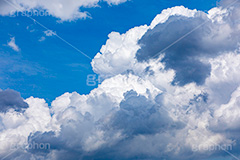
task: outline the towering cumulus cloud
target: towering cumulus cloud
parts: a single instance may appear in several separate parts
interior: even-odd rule
[[[14,102],[8,99],[1,100],[3,105],[0,115],[0,157],[6,159],[47,159],[51,160],[82,159],[148,159],[187,160],[218,159],[223,158],[240,159],[240,137],[239,133],[240,127],[239,123],[240,117],[240,79],[239,75],[240,63],[239,45],[240,41],[240,21],[236,18],[240,16],[240,1],[223,1],[219,7],[211,9],[208,13],[195,10],[190,10],[182,6],[175,7],[164,10],[152,21],[151,25],[145,25],[133,28],[123,34],[115,32],[110,33],[106,43],[92,61],[93,70],[104,78],[103,82],[88,95],[80,95],[76,93],[68,93],[56,98],[49,107],[44,100],[31,97],[25,100],[28,105],[20,101],[19,96],[14,93]],[[0,94],[13,94],[12,91],[2,91]],[[113,4],[116,1],[108,1]]]

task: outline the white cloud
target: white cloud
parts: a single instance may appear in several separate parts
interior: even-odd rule
[[[103,77],[107,77],[122,73],[133,68],[133,66],[137,63],[135,57],[137,51],[141,48],[138,42],[142,37],[149,29],[153,29],[157,24],[165,23],[168,18],[174,15],[181,16],[192,17],[198,12],[195,10],[190,10],[182,6],[178,6],[176,7],[170,8],[162,11],[162,13],[156,16],[152,22],[150,26],[145,25],[133,28],[124,34],[121,35],[117,32],[113,32],[108,35],[109,39],[107,41],[105,45],[103,45],[100,51],[94,58],[92,62],[92,66],[94,71],[99,74]]]
[[[118,5],[118,4],[126,2],[128,0],[103,0],[106,2],[110,5],[114,4],[112,5]]]
[[[194,17],[196,13],[198,13],[196,9],[192,10],[189,9],[184,7],[185,6],[177,6],[175,7],[166,9],[161,12],[161,14],[158,14],[151,23],[149,27],[151,28],[149,29],[153,29],[157,25],[163,23],[165,23],[169,18],[170,17],[174,15],[178,16],[193,17]]]
[[[19,45],[16,45],[15,41],[15,37],[12,37],[10,41],[8,42],[8,46],[12,48],[14,51],[19,52],[20,50],[21,49],[17,46]]]
[[[43,36],[37,41],[41,42],[46,40],[47,39]]]
[[[43,36],[37,41],[41,42],[46,40],[46,38],[47,37],[50,37],[57,35],[55,34],[57,33],[51,30],[48,30],[44,31],[45,36],[47,36],[45,37]]]
[[[134,28],[130,30],[126,33],[121,35],[117,32],[113,32],[109,34],[109,38],[105,45],[103,46],[102,47],[100,51],[102,53],[98,53],[95,57],[92,62],[93,71],[99,74],[103,77],[106,77],[116,75],[130,69],[134,62],[134,60],[135,54],[140,47],[136,43],[147,30],[149,28],[145,25],[146,26],[142,26]]]
[[[57,18],[61,19],[61,21],[74,21],[72,20],[82,19],[86,18],[90,16],[88,12],[82,11],[83,8],[98,7],[98,2],[99,4],[100,0],[70,0],[66,1],[60,0],[50,0],[52,1],[44,0],[33,0],[35,1],[29,0],[0,0],[0,15],[6,15],[15,14],[15,12],[21,12],[33,10],[44,10],[48,11],[51,15]],[[126,0],[102,0],[108,3],[110,5],[117,5],[121,3],[128,1]]]
[[[201,86],[193,82],[182,85],[171,84],[178,73],[175,69],[167,68],[163,60],[167,56],[167,52],[156,58],[149,58],[143,61],[138,61],[136,55],[138,50],[144,47],[137,42],[150,30],[159,31],[158,25],[164,25],[169,20],[174,21],[181,16],[185,20],[205,17],[208,18],[209,14],[180,7],[175,7],[164,11],[153,20],[152,25],[136,27],[121,35],[116,32],[111,33],[107,42],[93,60],[92,65],[95,72],[105,77],[104,81],[88,95],[81,95],[77,93],[66,93],[55,99],[49,108],[44,100],[31,97],[26,100],[29,106],[24,113],[15,112],[13,107],[8,112],[0,114],[0,139],[2,146],[0,157],[9,154],[9,143],[22,145],[27,142],[47,142],[51,144],[51,150],[28,150],[20,149],[17,155],[10,155],[9,159],[20,158],[27,159],[124,159],[170,159],[177,159],[182,160],[211,158],[217,155],[230,156],[218,146],[231,145],[233,150],[228,151],[239,157],[239,146],[240,135],[235,133],[240,130],[239,91],[240,84],[239,73],[240,67],[239,62],[240,58],[239,53],[230,43],[226,43],[222,49],[229,45],[231,50],[212,56],[198,56],[199,60],[203,63],[208,62],[211,67],[210,74]],[[214,26],[220,30],[212,30],[218,44],[227,38],[227,34],[218,34],[225,29],[228,34],[238,33],[236,25],[230,25],[229,15],[224,11],[221,18],[211,19]],[[213,146],[219,149],[211,150],[204,150]],[[214,43],[209,43],[210,47],[216,47]],[[235,11],[234,7],[226,12]],[[157,42],[161,40],[156,38],[152,40]],[[194,49],[201,50],[201,46]],[[182,26],[187,24],[176,23]],[[235,9],[240,9],[236,5]],[[193,37],[198,35],[194,33]],[[193,43],[189,41],[188,45]]]
[[[51,126],[49,126],[51,119],[49,109],[47,105],[44,100],[39,99],[35,98],[30,98],[25,101],[29,104],[29,108],[26,109],[25,112],[21,113],[11,110],[9,112],[5,113],[0,113],[1,121],[3,129],[4,128],[0,133],[0,141],[1,145],[0,152],[1,157],[5,156],[7,152],[12,151],[19,147],[24,148],[27,143],[27,139],[31,132],[32,133],[33,133],[37,131],[49,131],[49,130]]]
[[[49,37],[50,36],[56,35],[56,33],[51,30],[46,30],[48,31],[44,31],[44,34]]]

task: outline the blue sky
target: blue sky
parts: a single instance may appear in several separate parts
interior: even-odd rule
[[[0,32],[1,36],[0,40],[1,46],[1,58],[15,59],[19,63],[26,65],[27,70],[22,73],[21,69],[19,70],[9,71],[5,67],[0,80],[0,85],[3,90],[9,88],[19,91],[25,99],[31,96],[43,98],[50,102],[63,93],[76,91],[81,94],[88,94],[94,87],[86,86],[86,79],[88,74],[94,74],[90,64],[91,61],[63,42],[55,37],[46,37],[45,41],[39,43],[39,40],[44,34],[45,29],[38,25],[33,23],[29,18],[22,16],[14,17],[6,17],[0,16],[1,29]],[[88,55],[93,58],[108,38],[107,35],[113,31],[124,33],[131,28],[145,24],[150,24],[154,17],[166,8],[182,5],[191,9],[197,9],[203,11],[207,11],[217,5],[215,0],[193,0],[189,1],[179,0],[170,1],[162,0],[134,0],[115,6],[109,6],[104,2],[99,3],[101,7],[84,9],[90,13],[92,17],[85,20],[78,20],[71,22],[58,23],[56,18],[50,16],[44,17],[32,17],[50,29],[57,32],[60,36],[79,49]],[[20,52],[16,52],[5,45],[10,41],[10,37],[15,37],[16,43],[20,48]],[[13,67],[15,64],[8,64]],[[14,63],[16,62],[7,62]]]
[[[171,0],[39,0],[0,0],[0,113],[0,159],[11,160],[86,160],[104,160],[108,159],[115,160],[161,159],[168,160],[240,160],[240,79],[239,75],[240,67],[240,0]],[[23,16],[21,11],[48,12],[52,16]],[[101,80],[101,85],[92,80],[92,85],[87,84],[90,76],[98,76]]]

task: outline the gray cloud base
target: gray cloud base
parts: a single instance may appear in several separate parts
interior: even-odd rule
[[[23,101],[23,99],[20,94],[20,93],[13,90],[8,89],[6,90],[0,91],[0,112],[5,112],[9,110],[9,109],[13,109],[17,111],[21,111],[23,109],[28,107],[28,104],[27,103]]]

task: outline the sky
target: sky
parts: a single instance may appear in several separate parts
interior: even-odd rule
[[[240,0],[234,0],[175,0],[171,1],[161,0],[12,0],[0,0],[0,143],[0,160],[11,160],[108,160],[154,160],[158,159],[167,160],[240,160],[240,154],[240,107],[240,79],[239,75],[240,65]]]
[[[8,64],[2,65],[2,69],[0,83],[1,89],[5,89],[9,88],[20,92],[25,99],[32,96],[46,99],[49,103],[57,97],[66,92],[71,92],[76,91],[81,94],[88,94],[95,86],[90,86],[86,85],[87,76],[94,73],[90,64],[91,60],[54,36],[47,37],[44,33],[46,30],[25,16],[22,16],[20,12],[18,16],[13,17],[5,16],[0,16],[1,30],[1,34],[0,43],[2,44],[0,49],[1,53],[1,58],[9,61]],[[182,5],[188,8],[201,10],[205,12],[216,5],[216,0],[202,1],[200,2],[195,0],[189,1],[180,0],[175,1],[155,0],[132,0],[125,3],[110,6],[105,2],[101,2],[98,7],[83,9],[91,14],[91,18],[80,19],[69,22],[58,22],[58,18],[50,16],[33,16],[33,18],[58,34],[67,41],[92,58],[97,54],[102,46],[108,38],[108,34],[114,31],[124,33],[131,28],[146,24],[150,24],[154,17],[164,9],[176,6]],[[17,52],[6,45],[13,37],[20,50]],[[45,37],[45,41],[40,41],[41,37]],[[18,61],[18,66],[14,65],[15,61]]]

